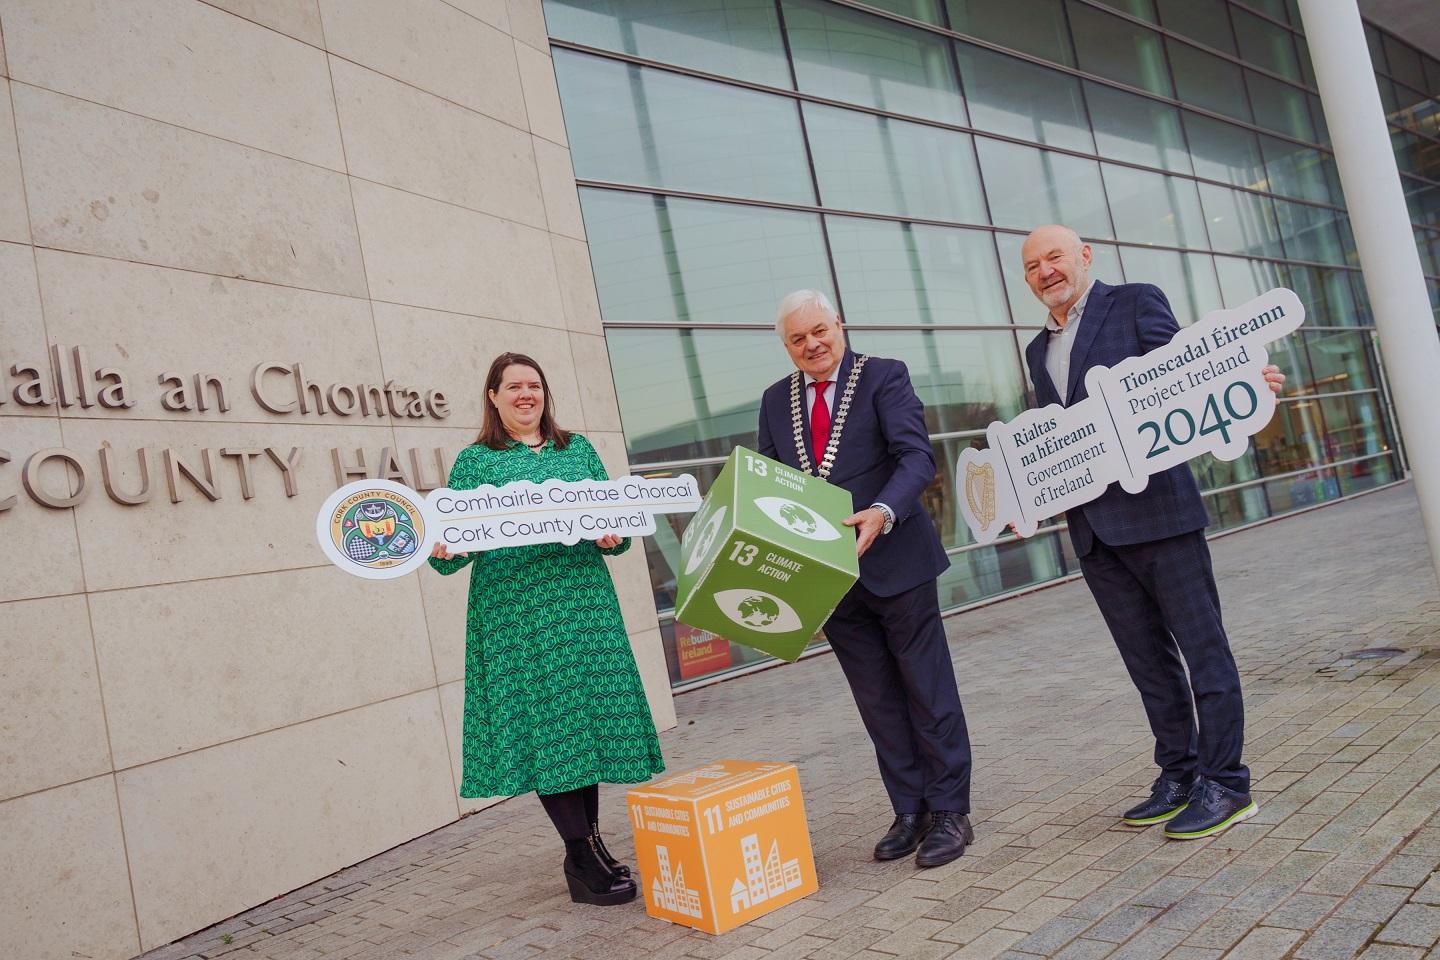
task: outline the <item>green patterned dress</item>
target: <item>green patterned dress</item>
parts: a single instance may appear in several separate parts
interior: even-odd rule
[[[496,549],[429,562],[440,574],[451,575],[469,564],[471,572],[467,614],[462,797],[508,796],[528,792],[557,793],[601,782],[638,783],[665,769],[659,743],[629,643],[611,578],[601,554],[619,555],[630,547],[630,539],[606,551],[586,539],[572,546],[555,543]],[[565,450],[548,443],[537,455],[518,443],[503,451],[473,444],[459,454],[446,485],[458,490],[517,481],[607,479],[606,471],[590,442],[574,433]]]

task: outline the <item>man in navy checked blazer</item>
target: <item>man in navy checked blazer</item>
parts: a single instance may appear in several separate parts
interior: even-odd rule
[[[1204,530],[1209,518],[1189,466],[1183,463],[1151,477],[1145,491],[1131,495],[1114,483],[1097,499],[1066,512],[1071,538],[1087,583],[1139,693],[1156,742],[1155,759],[1161,770],[1148,799],[1122,814],[1123,822],[1136,827],[1165,822],[1165,836],[1177,840],[1214,835],[1258,812],[1250,795],[1249,772],[1243,762],[1244,714],[1240,680],[1222,623],[1219,600]],[[1096,365],[1109,366],[1167,344],[1180,329],[1163,291],[1150,284],[1109,285],[1089,277],[1093,251],[1071,228],[1051,224],[1032,231],[1021,250],[1027,284],[1049,310],[1045,327],[1025,349],[1038,405],[1069,405],[1087,398],[1085,371]],[[1285,378],[1277,367],[1267,366],[1264,379],[1277,394]]]

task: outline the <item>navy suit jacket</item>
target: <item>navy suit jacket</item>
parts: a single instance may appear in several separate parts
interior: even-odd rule
[[[1060,396],[1060,386],[1053,383],[1044,364],[1050,334],[1043,329],[1026,347],[1026,358],[1039,406],[1059,403],[1066,406],[1087,398],[1084,373],[1094,365],[1112,366],[1129,357],[1141,355],[1168,343],[1180,327],[1162,290],[1150,284],[1108,285],[1097,280],[1093,283],[1073,344],[1065,399]],[[1151,476],[1146,490],[1132,495],[1114,483],[1097,499],[1067,512],[1072,541],[1078,557],[1089,554],[1096,536],[1106,544],[1118,546],[1148,542],[1202,529],[1210,522],[1196,482],[1187,463]]]
[[[923,415],[923,406],[911,383],[906,366],[899,360],[870,357],[863,369],[854,393],[828,481],[850,491],[856,512],[880,501],[891,508],[897,518],[892,532],[877,537],[859,561],[860,583],[878,597],[894,596],[935,578],[950,565],[933,522],[920,503],[920,495],[935,478],[936,466]],[[795,446],[790,399],[789,375],[767,388],[761,400],[758,447],[761,454],[799,469],[799,457]],[[835,410],[856,356],[847,349],[836,376]],[[803,437],[809,442],[809,407],[814,393],[804,389],[802,380]],[[812,467],[818,468],[818,461],[811,455]]]

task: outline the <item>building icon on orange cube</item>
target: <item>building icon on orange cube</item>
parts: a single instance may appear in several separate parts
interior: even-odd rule
[[[793,764],[724,760],[672,775],[628,791],[627,800],[648,914],[716,934],[726,931],[818,890],[797,770]]]

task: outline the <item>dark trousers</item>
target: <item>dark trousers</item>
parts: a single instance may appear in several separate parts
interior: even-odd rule
[[[881,777],[896,813],[947,811],[970,813],[971,754],[968,733],[939,611],[936,581],[932,580],[893,597],[878,597],[857,582],[841,601],[825,626],[825,633],[849,683],[864,724],[875,746]]]
[[[1161,540],[1127,546],[1109,546],[1096,538],[1090,553],[1080,558],[1084,578],[1110,630],[1127,669],[1139,693],[1156,742],[1155,759],[1167,778],[1184,783],[1200,774],[1238,792],[1249,793],[1249,769],[1243,764],[1244,710],[1239,674],[1224,631],[1209,550],[1201,530]]]

